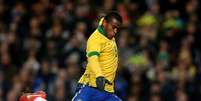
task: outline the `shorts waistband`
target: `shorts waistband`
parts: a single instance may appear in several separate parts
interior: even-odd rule
[[[79,83],[79,85],[84,85],[84,87],[89,87],[100,91],[97,87],[89,86],[91,85],[83,84]],[[104,90],[104,91],[101,92],[111,93],[109,94],[114,94],[114,92],[110,92]]]

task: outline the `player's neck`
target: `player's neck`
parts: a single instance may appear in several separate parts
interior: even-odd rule
[[[98,27],[98,31],[103,35],[110,40],[114,38],[112,37],[113,38],[108,37],[106,32],[104,30],[103,26],[99,25]]]
[[[101,25],[98,26],[98,31],[103,35],[107,37],[107,33],[106,33]]]

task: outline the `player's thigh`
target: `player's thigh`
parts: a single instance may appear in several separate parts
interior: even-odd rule
[[[91,88],[93,91],[93,97],[91,97],[91,101],[104,101],[104,99],[106,99],[108,95],[106,92],[101,91],[97,89]]]
[[[78,91],[77,92],[73,98],[72,101],[103,101],[104,98],[108,96],[105,95],[107,94],[94,88],[88,87],[90,86],[86,86],[82,88]]]
[[[78,94],[76,94],[71,101],[88,101],[88,98],[86,96],[82,95],[82,93]]]
[[[106,99],[104,100],[106,101],[122,101],[119,97],[114,94],[112,94]]]
[[[75,95],[72,99],[71,101],[89,101],[89,95],[90,91],[85,87],[82,88],[78,91],[77,91]]]
[[[71,101],[88,101],[88,98],[84,96],[83,96],[80,94],[76,95],[75,95]]]

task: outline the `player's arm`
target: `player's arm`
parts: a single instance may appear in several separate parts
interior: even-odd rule
[[[96,84],[98,89],[103,90],[104,90],[105,84],[108,83],[110,84],[110,82],[106,79],[102,73],[98,58],[99,58],[99,55],[98,54],[94,52],[92,56],[88,57],[88,61],[90,66],[90,68],[96,75]]]
[[[89,42],[87,44],[87,52],[88,62],[90,70],[92,70],[93,73],[94,71],[96,78],[96,84],[98,89],[103,90],[104,90],[105,84],[105,83],[109,83],[107,79],[105,79],[104,75],[103,75],[99,61],[100,51],[101,47],[100,49],[100,44],[95,42],[92,42],[90,39]]]
[[[92,53],[91,51],[88,55],[88,61],[90,69],[95,73],[96,77],[103,76],[103,74],[99,63],[99,59],[98,59],[100,54],[98,52],[94,51]]]
[[[99,41],[98,43],[98,39],[94,39],[94,37],[93,37],[89,39],[87,43],[87,52],[88,64],[91,71],[92,69],[93,74],[94,72],[96,77],[101,76],[103,76],[99,61],[100,51],[101,53],[101,47]]]

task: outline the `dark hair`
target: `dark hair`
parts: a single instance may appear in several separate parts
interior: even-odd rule
[[[112,12],[107,13],[105,17],[104,17],[107,22],[111,21],[112,17],[113,18],[117,20],[121,23],[122,23],[122,17],[116,12],[112,11]]]

